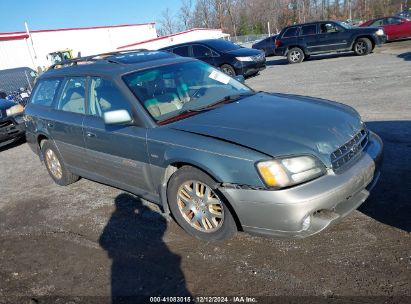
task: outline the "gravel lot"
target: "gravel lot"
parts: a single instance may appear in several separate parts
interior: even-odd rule
[[[268,68],[246,82],[254,89],[315,96],[339,101],[355,107],[360,112],[370,128],[380,134],[385,144],[385,159],[379,184],[363,206],[339,224],[313,237],[301,240],[277,240],[240,233],[232,240],[222,243],[205,243],[192,238],[185,233],[173,222],[163,217],[155,206],[120,190],[83,179],[67,187],[60,187],[53,183],[45,168],[24,143],[0,149],[0,303],[55,303],[110,302],[110,295],[128,295],[259,296],[316,296],[316,298],[287,298],[286,300],[313,302],[326,299],[338,303],[411,302],[411,40],[387,44],[369,56],[333,55],[315,57],[299,65],[287,65],[283,57],[268,58]],[[272,302],[275,298],[259,298],[260,302]]]

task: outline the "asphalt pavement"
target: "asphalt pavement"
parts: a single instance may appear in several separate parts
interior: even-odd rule
[[[246,83],[256,90],[315,96],[338,101],[354,107],[359,111],[369,128],[381,135],[385,145],[385,156],[381,179],[374,191],[361,208],[338,224],[313,237],[300,240],[278,240],[239,233],[231,240],[225,242],[209,243],[194,239],[181,230],[175,222],[161,215],[157,207],[123,191],[84,179],[67,187],[61,187],[53,183],[44,166],[24,142],[0,149],[0,303],[109,303],[111,295],[184,296],[250,296],[290,296],[282,299],[313,302],[319,300],[359,303],[396,302],[411,302],[411,291],[411,40],[387,44],[366,57],[358,57],[351,54],[337,54],[318,56],[300,64],[288,65],[282,57],[268,57],[267,68],[257,76],[247,79]],[[273,302],[279,298],[263,298],[259,301]]]

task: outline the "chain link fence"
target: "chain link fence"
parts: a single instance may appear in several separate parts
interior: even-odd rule
[[[20,68],[16,68],[10,69],[0,70],[0,95],[7,96],[15,93],[20,91],[31,92],[34,85],[35,80],[38,74],[33,70],[27,67],[22,67]]]
[[[244,47],[251,47],[251,45],[257,41],[261,40],[268,37],[268,34],[261,34],[259,35],[254,35],[234,36],[227,38],[232,42],[236,44],[240,45]]]

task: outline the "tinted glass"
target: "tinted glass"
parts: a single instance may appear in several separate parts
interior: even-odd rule
[[[184,57],[188,57],[189,55],[189,47],[187,46],[181,46],[183,47],[178,47],[173,49],[173,53]]]
[[[51,106],[52,103],[60,83],[61,83],[61,79],[47,79],[45,80],[40,80],[33,94],[31,99],[31,103],[35,104],[39,104],[45,106]]]
[[[193,45],[192,48],[193,52],[193,56],[196,57],[210,57],[212,53],[210,49],[201,45]]]
[[[294,37],[298,35],[298,29],[297,27],[293,27],[288,29],[284,32],[283,37],[285,38],[290,37]]]
[[[342,31],[342,27],[338,26],[337,24],[331,23],[324,23],[320,24],[320,32],[323,33],[332,33]]]
[[[393,18],[392,17],[384,19],[384,24],[398,24],[402,21],[401,20],[400,18]]]
[[[111,81],[98,77],[93,77],[90,82],[89,89],[90,94],[88,103],[89,105],[88,114],[96,116],[102,117],[104,112],[118,110],[123,109],[127,110],[131,115],[131,109],[130,105],[126,100],[121,92],[115,84]]]
[[[300,34],[301,36],[308,35],[312,35],[316,34],[316,25],[314,24],[310,24],[312,25],[306,25],[301,27],[301,31]]]
[[[175,116],[184,111],[196,109],[207,106],[223,99],[227,96],[240,94],[251,93],[249,88],[218,70],[200,61],[194,61],[190,62],[162,66],[132,73],[123,77],[127,85],[155,120],[160,121]]]
[[[57,109],[65,111],[70,112],[85,114],[85,95],[86,77],[73,77],[71,78],[67,78],[64,83],[63,90],[58,103]]]

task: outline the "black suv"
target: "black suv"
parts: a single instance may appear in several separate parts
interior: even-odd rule
[[[380,45],[385,42],[386,38],[383,29],[375,28],[362,28],[352,27],[345,23],[334,21],[321,21],[289,26],[283,29],[278,36],[275,42],[276,46],[276,54],[282,56],[286,56],[290,64],[299,63],[313,54],[317,54],[333,52],[348,51],[354,51],[356,55],[366,55],[370,53],[376,45]]]

